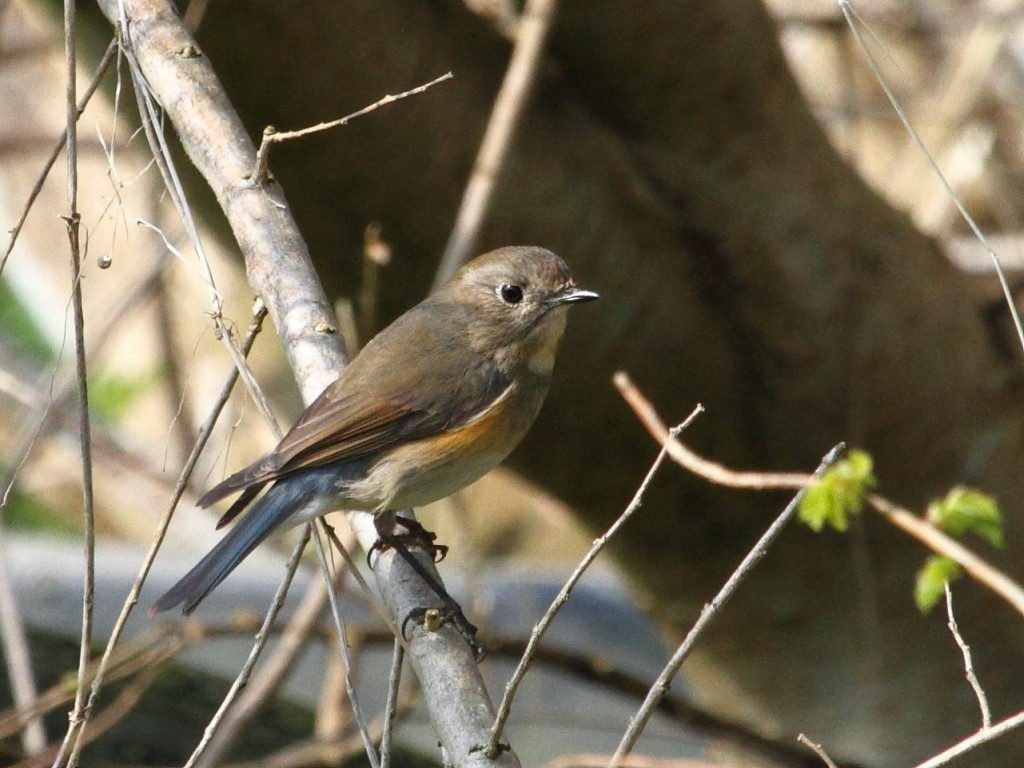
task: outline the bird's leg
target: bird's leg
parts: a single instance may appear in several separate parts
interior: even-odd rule
[[[460,606],[437,579],[409,551],[407,544],[420,545],[435,557],[439,551],[444,555],[448,548],[433,543],[436,536],[414,520],[388,513],[374,516],[374,524],[379,538],[370,551],[393,549],[421,578],[442,601],[442,618],[449,620],[470,646],[478,660],[483,658],[483,650],[475,640],[477,629],[465,616]],[[439,609],[418,608],[412,611],[402,622],[401,631],[404,637],[408,623],[423,624],[428,612]],[[407,529],[407,534],[395,534],[394,529],[396,523]]]

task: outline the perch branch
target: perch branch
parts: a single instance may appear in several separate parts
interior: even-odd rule
[[[128,20],[128,42],[149,87],[174,127],[185,150],[218,198],[245,260],[249,283],[267,305],[304,400],[310,403],[336,376],[345,359],[333,315],[279,185],[269,181],[258,187],[246,178],[254,166],[256,151],[210,65],[167,0],[99,0],[103,13],[121,29],[122,9]],[[505,751],[497,761],[487,761],[471,748],[484,743],[494,714],[472,652],[453,629],[430,633],[414,630],[407,646],[409,662],[421,683],[431,720],[449,758],[458,766],[485,765],[518,766],[516,755]],[[428,604],[432,595],[412,570],[392,559],[390,552],[379,560],[374,577],[394,624],[398,626],[412,608]],[[377,537],[370,517],[354,512],[348,516],[364,548],[370,548]]]

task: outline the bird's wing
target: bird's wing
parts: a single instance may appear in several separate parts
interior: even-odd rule
[[[479,416],[508,388],[510,381],[488,360],[436,333],[418,312],[419,305],[381,333],[305,411],[275,449],[261,459],[220,483],[198,501],[204,507],[236,491],[262,485],[295,471],[365,457],[381,450],[456,428]],[[407,341],[415,338],[415,350],[410,357]]]

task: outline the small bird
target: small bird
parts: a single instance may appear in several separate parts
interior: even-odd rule
[[[236,492],[242,493],[218,521],[218,529],[230,522],[270,486],[234,528],[178,582],[154,603],[151,613],[165,611],[180,604],[187,615],[273,530],[305,523],[334,510],[364,510],[377,516],[430,503],[465,487],[504,460],[531,427],[546,395],[569,304],[598,299],[598,293],[577,288],[563,259],[540,247],[515,246],[496,249],[469,262],[448,282],[375,336],[313,403],[272,451],[211,489],[197,503],[204,508]]]

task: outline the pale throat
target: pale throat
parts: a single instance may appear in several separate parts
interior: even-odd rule
[[[566,327],[568,308],[563,306],[552,309],[540,322],[531,334],[528,340],[529,348],[527,355],[527,365],[531,372],[536,374],[547,375],[553,370],[557,349]]]

